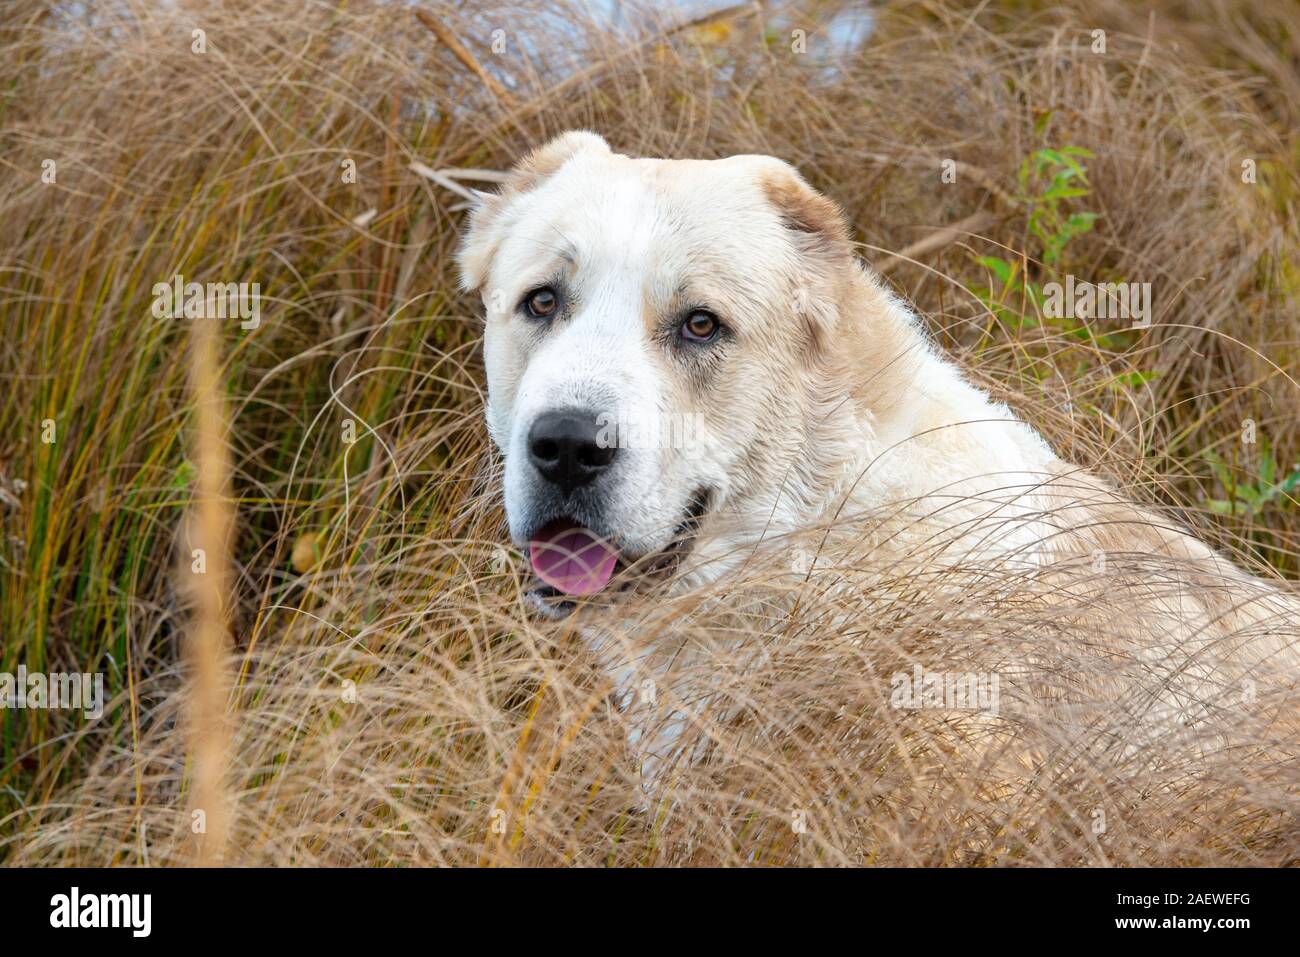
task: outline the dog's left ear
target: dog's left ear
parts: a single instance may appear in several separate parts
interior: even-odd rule
[[[470,222],[458,254],[461,271],[461,285],[467,292],[480,289],[485,280],[500,240],[505,215],[514,201],[560,170],[570,160],[583,153],[611,154],[611,149],[602,137],[593,132],[578,130],[562,134],[533,150],[511,168],[498,194],[478,193],[470,215]]]
[[[850,232],[846,220],[837,204],[812,188],[794,168],[778,161],[761,174],[760,185],[767,198],[780,214],[784,226],[806,238],[806,251],[830,260],[851,258]]]
[[[758,183],[766,199],[776,209],[782,224],[791,235],[800,260],[795,279],[795,307],[806,325],[809,337],[815,347],[825,343],[835,329],[845,282],[856,272],[849,225],[839,206],[832,200],[813,189],[792,166],[769,157],[764,157],[758,171]]]

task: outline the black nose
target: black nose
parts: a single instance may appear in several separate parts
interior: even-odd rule
[[[545,412],[535,420],[529,432],[528,445],[529,458],[541,475],[567,493],[590,482],[611,465],[617,452],[616,443],[601,425],[594,413],[577,410]]]

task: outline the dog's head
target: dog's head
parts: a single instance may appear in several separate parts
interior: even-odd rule
[[[479,291],[486,306],[485,357],[489,388],[488,425],[505,461],[505,505],[513,540],[528,548],[534,568],[553,591],[577,596],[602,590],[627,565],[645,572],[676,564],[697,532],[735,544],[788,516],[804,515],[835,464],[826,422],[856,411],[835,405],[843,396],[841,370],[853,363],[861,335],[850,344],[839,321],[842,300],[863,281],[842,216],[833,203],[810,188],[792,167],[771,157],[748,155],[713,161],[640,159],[613,153],[601,137],[571,131],[535,151],[512,170],[503,189],[475,208],[460,254],[464,287]]]

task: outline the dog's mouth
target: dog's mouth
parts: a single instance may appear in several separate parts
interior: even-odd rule
[[[642,556],[628,556],[619,551],[609,540],[565,517],[552,521],[537,531],[529,543],[530,562],[539,582],[527,592],[528,603],[549,617],[562,618],[574,610],[577,600],[609,590],[622,592],[632,588],[669,577],[690,551],[701,521],[709,509],[713,491],[702,488],[693,495],[668,544],[657,552]]]

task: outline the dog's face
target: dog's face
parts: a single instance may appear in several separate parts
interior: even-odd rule
[[[833,351],[838,296],[853,263],[843,222],[833,204],[810,189],[789,166],[769,157],[741,156],[712,162],[635,159],[616,154],[594,133],[568,133],[533,153],[513,170],[505,188],[476,209],[460,255],[464,284],[481,292],[486,309],[485,351],[489,431],[505,457],[505,508],[513,541],[527,547],[536,572],[555,591],[577,596],[601,590],[624,567],[661,571],[681,558],[694,535],[707,529],[739,541],[742,527],[771,520],[772,511],[799,505],[781,501],[818,450],[808,450],[809,417],[831,400],[819,357]]]

